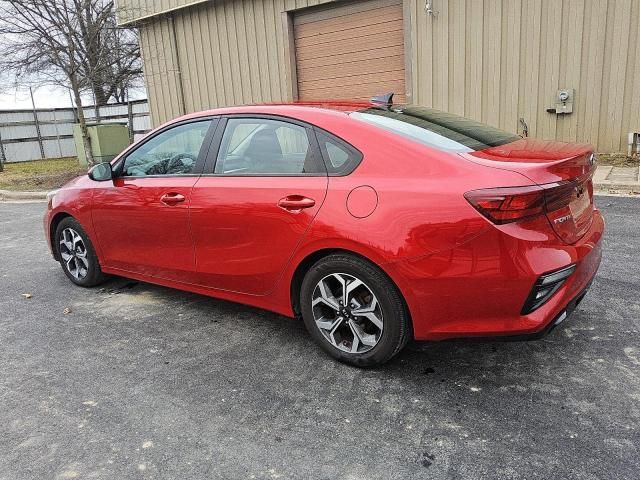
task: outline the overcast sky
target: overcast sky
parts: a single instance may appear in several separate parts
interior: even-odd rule
[[[51,108],[68,107],[72,106],[71,98],[68,90],[60,87],[40,87],[34,90],[34,97],[36,108]],[[18,91],[10,90],[0,95],[0,110],[21,109],[31,109],[32,105],[28,89]],[[144,89],[136,89],[131,91],[131,99],[138,99],[147,98]],[[83,97],[83,103],[90,106],[93,102],[91,97]]]

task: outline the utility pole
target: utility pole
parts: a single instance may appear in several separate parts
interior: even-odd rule
[[[3,144],[2,142],[1,131],[0,134],[0,172],[4,172],[4,163],[6,163],[6,157]]]
[[[44,147],[41,134],[40,126],[37,113],[33,94],[32,87],[29,87],[33,110],[33,114],[35,123],[36,132],[40,150],[42,160],[45,159],[45,154]]]
[[[134,139],[133,112],[133,106],[131,102],[131,100],[128,93],[128,88],[125,92],[127,104],[128,119],[128,123],[129,137],[130,144],[133,143]]]

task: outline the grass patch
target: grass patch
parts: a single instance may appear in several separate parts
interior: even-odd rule
[[[86,173],[86,169],[79,164],[76,157],[68,157],[64,158],[50,159],[11,163],[4,164],[4,171],[0,173],[0,189],[22,191],[41,191],[59,188],[72,178]]]
[[[597,155],[598,164],[605,166],[632,167],[636,167],[640,166],[640,156],[633,159],[625,154],[606,154],[602,153]]]

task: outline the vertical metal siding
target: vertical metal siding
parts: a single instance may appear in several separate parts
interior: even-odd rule
[[[141,23],[141,43],[153,125],[158,125],[183,113],[180,103],[179,82],[182,82],[185,113],[227,105],[290,100],[291,85],[285,74],[285,57],[284,50],[285,34],[282,23],[282,12],[323,3],[331,0],[221,0],[185,8]],[[175,21],[175,38],[171,25]]]
[[[129,22],[176,9],[203,2],[203,0],[116,0],[119,22],[124,23]]]
[[[564,140],[594,143],[601,152],[625,151],[627,131],[640,129],[640,5],[637,0],[431,0],[437,15],[432,17],[425,13],[423,0],[405,0],[411,28],[406,37],[411,40],[407,62],[410,67],[411,93],[414,102],[469,116],[514,132],[519,131],[518,118],[525,118],[531,135]],[[289,100],[292,92],[291,81],[287,74],[285,53],[288,40],[281,13],[324,3],[329,0],[214,0],[199,4],[196,0],[120,0],[119,5],[134,4],[148,14],[192,3],[196,4],[141,23],[141,38],[154,125],[182,113],[223,105]],[[572,115],[548,114],[558,88],[575,88],[576,94]],[[180,103],[179,86],[181,74],[185,106]],[[171,17],[175,20],[175,42],[172,34]]]
[[[423,1],[414,0],[415,6],[411,8],[413,31],[413,95],[416,102],[468,116],[514,132],[519,131],[518,119],[523,116],[529,127],[530,136],[593,143],[600,152],[626,151],[627,132],[640,129],[640,51],[637,47],[640,37],[640,2],[632,0],[433,0],[433,7],[439,13],[434,18],[425,14]],[[573,114],[559,115],[547,113],[545,109],[554,107],[556,91],[560,88],[574,88],[576,92]]]

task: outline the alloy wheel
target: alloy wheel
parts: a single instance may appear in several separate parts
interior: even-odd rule
[[[312,308],[315,324],[326,339],[335,347],[345,352],[356,354],[362,354],[372,349],[380,340],[383,330],[383,313],[377,298],[373,292],[363,281],[352,275],[344,273],[335,273],[326,276],[317,283],[312,294]]]
[[[82,238],[78,232],[72,228],[65,228],[62,232],[60,243],[60,255],[68,272],[78,280],[82,280],[87,276],[89,269],[89,262],[87,257],[88,253],[86,246]]]

